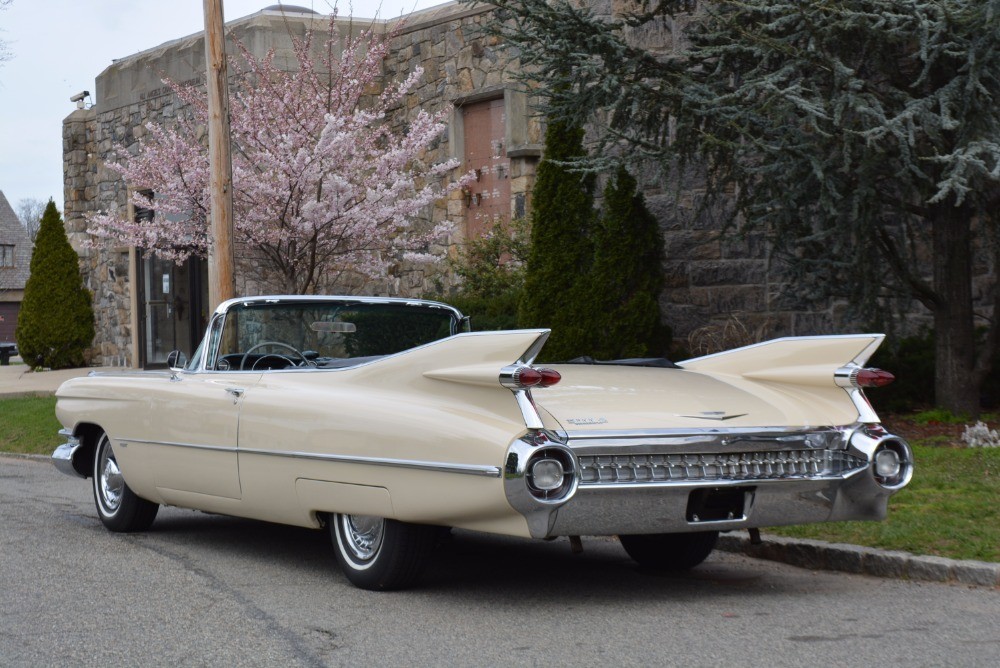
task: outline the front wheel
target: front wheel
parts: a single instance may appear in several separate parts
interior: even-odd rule
[[[100,519],[107,529],[117,532],[134,532],[146,530],[155,519],[159,506],[136,495],[127,485],[118,466],[111,442],[106,433],[101,433],[95,452],[93,476],[93,491],[96,505]]]
[[[703,562],[714,549],[719,534],[716,530],[707,532],[636,535],[622,535],[618,538],[629,556],[641,566],[661,570],[684,570],[692,568]]]
[[[370,590],[393,590],[406,588],[415,582],[426,566],[433,548],[436,532],[435,527],[410,524],[380,517],[358,515],[336,514],[331,516],[330,529],[337,561],[350,582],[360,588]]]

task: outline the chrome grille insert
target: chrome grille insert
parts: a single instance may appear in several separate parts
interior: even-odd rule
[[[789,450],[775,451],[687,454],[580,455],[579,459],[581,471],[580,485],[610,485],[628,483],[690,482],[728,480],[772,480],[794,478],[806,479],[837,476],[865,467],[867,462],[842,450]]]

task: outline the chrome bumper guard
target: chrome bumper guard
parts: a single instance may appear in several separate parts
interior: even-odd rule
[[[68,475],[75,477],[86,478],[86,476],[77,471],[73,464],[73,460],[76,452],[82,445],[81,440],[75,436],[70,430],[64,429],[59,431],[59,435],[65,437],[67,442],[57,447],[52,456],[52,462],[58,470]]]
[[[909,445],[875,425],[856,425],[848,427],[805,430],[783,429],[623,432],[532,433],[511,445],[503,475],[509,503],[526,517],[532,536],[639,534],[724,530],[845,520],[876,520],[885,518],[888,498],[908,483],[914,466]],[[523,473],[536,458],[556,447],[571,452],[574,462],[567,474],[575,477],[563,497],[540,499],[527,492]],[[899,470],[894,477],[876,473],[874,456],[885,448],[898,454]]]

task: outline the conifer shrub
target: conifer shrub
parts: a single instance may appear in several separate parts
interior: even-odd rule
[[[19,351],[25,363],[35,368],[45,367],[55,369],[84,366],[84,352],[91,344],[95,335],[94,318],[90,293],[84,287],[78,264],[79,258],[69,243],[60,213],[50,199],[41,219],[30,265],[30,276],[25,286],[24,297],[19,313],[16,335]]]
[[[587,300],[594,310],[590,355],[599,359],[613,359],[633,357],[657,357],[666,355],[671,343],[671,330],[662,323],[658,300],[663,287],[663,241],[657,221],[646,207],[643,195],[637,192],[637,183],[624,167],[620,167],[604,191],[603,211],[593,233],[594,260],[590,278],[590,293]]]
[[[590,354],[595,309],[587,300],[591,288],[587,276],[591,269],[593,256],[590,237],[595,221],[593,175],[574,171],[566,164],[584,156],[583,129],[555,120],[547,126],[543,159],[538,166],[533,194],[531,222],[531,241],[526,270],[524,290],[517,319],[522,327],[544,327],[553,329],[539,359],[557,361]]]

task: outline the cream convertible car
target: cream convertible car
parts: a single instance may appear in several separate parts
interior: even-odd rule
[[[442,303],[377,298],[277,296],[229,300],[215,312],[203,342],[186,366],[167,371],[96,374],[69,381],[58,390],[57,413],[67,440],[52,456],[60,471],[91,478],[99,519],[112,531],[140,531],[150,526],[161,504],[331,531],[337,559],[350,581],[362,588],[389,589],[411,585],[427,561],[441,526],[526,537],[617,535],[628,554],[641,564],[674,569],[694,567],[709,555],[719,531],[837,520],[883,519],[889,496],[909,482],[912,453],[904,441],[885,432],[860,388],[892,380],[888,373],[862,367],[884,338],[875,334],[781,339],[676,364],[660,360],[532,365],[550,332],[533,330],[468,333],[462,313]]]

